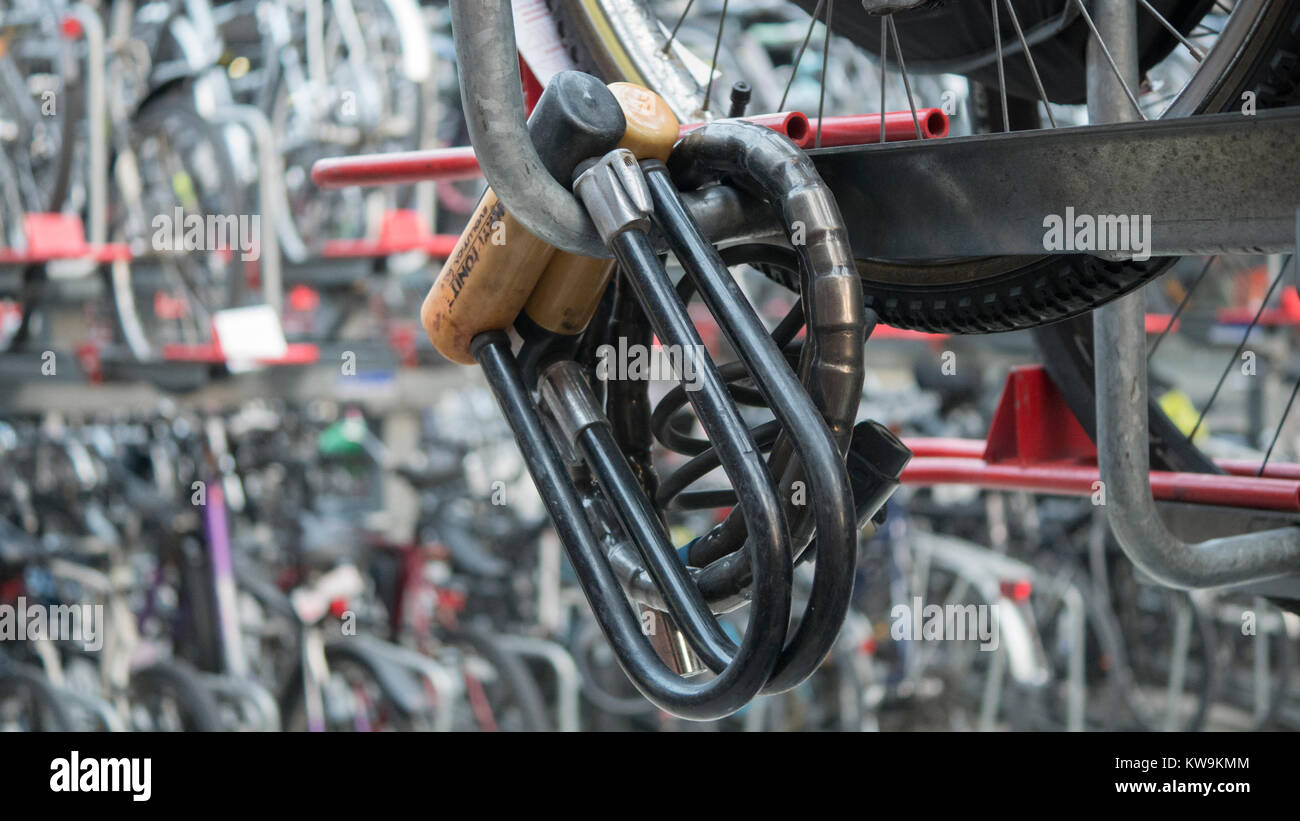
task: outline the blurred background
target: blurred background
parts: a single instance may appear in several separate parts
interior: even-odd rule
[[[477,371],[442,360],[420,327],[417,308],[485,188],[478,176],[387,187],[320,189],[311,168],[321,158],[468,145],[446,2],[404,0],[166,0],[69,4],[63,0],[0,0],[0,606],[0,728],[8,730],[1067,730],[1293,729],[1300,725],[1300,692],[1291,679],[1300,619],[1273,600],[1244,594],[1174,592],[1145,580],[1117,550],[1095,498],[979,488],[942,472],[915,473],[862,535],[854,605],[833,653],[808,683],[716,722],[682,722],[655,709],[630,686],[591,616],[510,435]],[[1298,437],[1286,420],[1300,297],[1280,258],[1186,259],[1148,292],[1155,390],[1168,415],[1208,453],[1224,457],[1295,459]],[[954,138],[1003,128],[989,87],[954,73],[901,74],[854,39],[810,19],[813,4],[763,0],[650,4],[684,50],[749,85],[748,111],[843,114],[939,107]],[[1011,378],[1031,379],[1043,357],[1029,333],[960,338],[880,327],[869,343],[861,419],[877,419],[904,437],[974,442],[977,456]],[[991,635],[926,641],[920,603],[988,608]],[[794,294],[744,265],[735,274],[762,314],[774,322],[794,305]],[[1191,58],[1174,53],[1146,74],[1141,104],[1158,114]],[[1218,364],[1232,353],[1249,321],[1251,369],[1234,369],[1206,414]],[[726,509],[672,513],[678,545],[721,519]],[[1082,104],[1027,104],[1034,115],[1064,125],[1087,123]],[[42,633],[35,620],[84,609],[83,636]],[[715,357],[730,357],[711,316],[699,310],[696,323]],[[1212,44],[1217,10],[1190,36]],[[655,461],[668,471],[687,457],[660,448]],[[546,3],[516,3],[516,15],[546,9]],[[656,381],[650,395],[661,399],[674,384]],[[738,638],[745,611],[728,616]]]

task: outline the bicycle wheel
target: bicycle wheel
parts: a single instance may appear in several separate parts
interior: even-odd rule
[[[1251,730],[1273,729],[1279,726],[1279,716],[1287,698],[1295,663],[1295,632],[1288,624],[1287,612],[1265,599],[1240,595],[1227,595],[1213,599],[1209,609],[1216,614],[1221,655],[1217,662],[1225,678],[1220,689],[1220,703],[1249,715],[1247,728]]]
[[[496,674],[496,680],[483,686],[487,709],[497,729],[508,731],[545,732],[551,728],[542,691],[525,662],[516,654],[503,648],[491,633],[477,627],[467,626],[448,631],[447,637],[451,642],[461,645],[490,664]]]
[[[1035,257],[995,257],[919,263],[858,258],[866,303],[889,325],[920,330],[961,334],[1006,331],[1042,326],[1081,314],[1137,288],[1168,270],[1169,259],[1115,262],[1085,255]],[[1259,107],[1285,105],[1295,100],[1300,66],[1291,56],[1300,51],[1300,2],[1260,0],[1235,4],[1230,18],[1162,117],[1218,112],[1240,104],[1242,91],[1255,91]],[[662,28],[653,13],[637,0],[555,0],[556,14],[570,49],[609,80],[627,80],[644,83],[686,111],[705,117],[703,95],[728,87],[727,77],[697,84],[688,66],[664,51],[671,19]],[[862,11],[855,5],[832,15],[831,29],[839,34],[878,43],[860,33]],[[929,26],[937,39],[949,23],[944,17],[928,18],[919,11],[908,25],[914,37],[923,39]],[[999,21],[1000,37],[1007,44],[1017,39],[1018,16],[1012,12]],[[1144,66],[1160,56],[1162,47],[1144,50]],[[1170,26],[1186,28],[1201,19],[1180,17]],[[977,79],[988,79],[981,71],[969,71]],[[1005,2],[1004,9],[1026,4]],[[720,23],[718,43],[725,31]]]
[[[77,75],[74,46],[60,32],[62,10],[56,2],[49,5],[16,3],[8,10],[25,22],[17,32],[0,32],[0,115],[10,132],[3,139],[25,210],[29,212],[59,212],[68,196],[81,116],[81,87],[75,80]]]
[[[1210,707],[1218,694],[1219,680],[1216,658],[1218,647],[1212,617],[1187,592],[1167,589],[1153,582],[1140,580],[1132,564],[1123,560],[1111,563],[1111,604],[1121,629],[1131,674],[1126,700],[1132,715],[1143,730],[1196,731],[1204,727]]]
[[[129,265],[118,262],[111,267],[110,277],[120,329],[133,355],[142,362],[157,359],[167,343],[203,344],[211,340],[211,318],[217,311],[241,304],[255,260],[244,261],[229,222],[248,213],[246,192],[239,184],[220,127],[200,115],[194,107],[190,90],[184,86],[150,99],[133,120],[129,151],[119,154],[117,176],[123,182],[126,203],[115,235],[129,242],[151,248],[155,252]],[[211,231],[219,220],[222,231]]]
[[[161,662],[132,672],[129,694],[133,722],[138,729],[153,731],[182,731],[215,732],[223,729],[219,706],[190,666],[177,662]]]
[[[321,46],[326,84],[319,86],[304,64],[274,71],[275,84],[269,95],[268,116],[277,136],[284,172],[275,190],[284,219],[276,223],[286,257],[298,263],[319,254],[328,240],[365,238],[376,202],[385,209],[412,207],[414,187],[402,186],[379,191],[356,189],[321,190],[311,181],[310,168],[317,159],[341,155],[414,150],[420,146],[423,123],[423,82],[412,79],[404,70],[405,57],[400,15],[395,15],[392,4],[375,0],[355,0],[346,4],[326,4]],[[313,52],[304,23],[296,19],[293,54],[308,55]]]
[[[65,732],[74,730],[76,726],[69,707],[39,669],[0,659],[0,667],[4,668],[0,675],[0,730]]]

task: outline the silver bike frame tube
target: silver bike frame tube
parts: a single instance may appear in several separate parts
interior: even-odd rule
[[[1094,319],[1097,439],[1108,521],[1119,545],[1137,566],[1166,586],[1184,589],[1211,587],[1256,581],[1300,571],[1300,528],[1282,528],[1189,544],[1175,537],[1160,518],[1149,487],[1148,391],[1143,291],[1138,290],[1095,311]],[[1100,0],[1093,4],[1096,24],[1129,88],[1137,88],[1136,11],[1134,0]],[[1089,115],[1093,122],[1133,119],[1136,113],[1095,39],[1089,42]]]
[[[608,258],[612,256],[597,233],[585,209],[568,190],[553,179],[542,164],[527,132],[510,0],[450,0],[455,53],[460,64],[459,81],[469,136],[488,184],[510,212],[529,232],[559,249],[592,257]]]

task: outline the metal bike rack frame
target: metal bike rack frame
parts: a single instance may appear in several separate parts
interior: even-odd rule
[[[557,683],[555,701],[557,713],[557,730],[561,732],[579,732],[581,728],[579,718],[581,683],[581,675],[571,655],[560,645],[548,640],[519,635],[503,634],[498,637],[498,642],[505,650],[537,659],[551,668],[556,678]]]
[[[856,257],[892,260],[1047,254],[1044,221],[1048,215],[1150,215],[1150,255],[1288,252],[1294,243],[1295,180],[1300,177],[1300,107],[1259,111],[1256,115],[1218,114],[1136,123],[1119,123],[808,151],[847,216]],[[915,215],[924,213],[926,230],[916,230]],[[984,203],[997,203],[996,222]]]
[[[903,440],[915,455],[903,473],[903,482],[914,485],[966,484],[993,490],[1024,490],[1036,493],[1094,497],[1101,489],[1101,475],[1096,465],[1097,451],[1042,367],[1025,365],[1011,370],[986,440],[916,437]],[[1157,471],[1148,474],[1153,496],[1160,501],[1216,506],[1219,511],[1269,511],[1280,517],[1300,515],[1300,464],[1271,462],[1260,477],[1258,462],[1224,459],[1215,461],[1222,474]],[[1109,504],[1109,494],[1096,498]]]
[[[1282,528],[1188,543],[1175,536],[1160,518],[1152,496],[1149,471],[1148,389],[1143,291],[1138,291],[1098,309],[1094,314],[1097,437],[1101,478],[1107,490],[1107,514],[1111,529],[1124,552],[1140,568],[1167,586],[1184,589],[1213,587],[1268,579],[1300,571],[1300,528]],[[1114,53],[1116,75],[1107,74],[1097,41],[1090,41],[1090,117],[1102,121],[1133,117],[1124,85],[1137,86],[1136,6],[1133,0],[1104,0],[1095,4],[1099,31]],[[1269,194],[1256,190],[1250,202],[1268,202]],[[1282,199],[1288,213],[1293,213],[1290,193]],[[1231,215],[1220,213],[1214,222],[1231,221]],[[1293,141],[1288,154],[1295,156]],[[1285,176],[1293,183],[1295,174]]]
[[[253,105],[224,105],[212,114],[219,121],[224,119],[238,124],[248,131],[255,143],[259,176],[258,187],[261,217],[260,275],[264,299],[280,314],[283,308],[283,286],[281,272],[281,259],[276,222],[278,211],[276,200],[270,181],[279,179],[282,174],[273,131],[264,113]]]
[[[88,237],[91,244],[98,246],[107,241],[107,122],[104,85],[105,63],[105,40],[103,26],[96,11],[79,2],[70,9],[70,13],[82,27],[87,43],[87,93],[89,140],[88,219]]]

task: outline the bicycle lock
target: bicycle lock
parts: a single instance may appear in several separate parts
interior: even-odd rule
[[[810,676],[830,651],[847,611],[854,581],[858,527],[882,508],[911,454],[890,432],[872,422],[852,425],[862,387],[865,337],[875,318],[867,315],[838,208],[807,157],[785,135],[742,121],[707,124],[678,141],[679,125],[664,102],[648,90],[564,71],[547,87],[528,126],[543,166],[561,183],[569,182],[615,261],[596,259],[557,251],[519,226],[492,193],[487,194],[432,288],[421,315],[437,348],[454,361],[477,360],[509,424],[598,622],[632,684],[656,706],[681,717],[703,720],[728,716],[759,694],[787,691]],[[770,334],[683,201],[678,185],[703,190],[717,181],[736,187],[778,211],[794,252],[774,247],[770,261],[794,271],[804,298]],[[682,384],[651,414],[645,384],[609,383],[608,397],[598,394],[589,375],[592,346],[624,332],[648,343],[651,329],[664,350],[681,351],[677,374],[694,373],[691,391]],[[670,540],[663,511],[676,497],[690,503],[692,481],[720,466],[731,488],[700,493],[733,509],[723,522],[679,551]],[[659,658],[632,602],[665,611],[711,676],[683,676]],[[662,423],[655,434],[693,457],[656,492],[648,442],[653,420],[679,419],[688,404],[706,438],[690,439]],[[698,291],[738,358],[719,367],[708,353],[685,304]],[[791,628],[795,566],[816,559],[804,613]],[[714,614],[749,605],[747,627],[737,643]],[[775,419],[751,430],[737,403],[770,408]],[[674,285],[660,254],[667,247],[687,273]],[[523,337],[518,356],[512,350],[509,326]],[[794,340],[806,322],[807,341]]]

